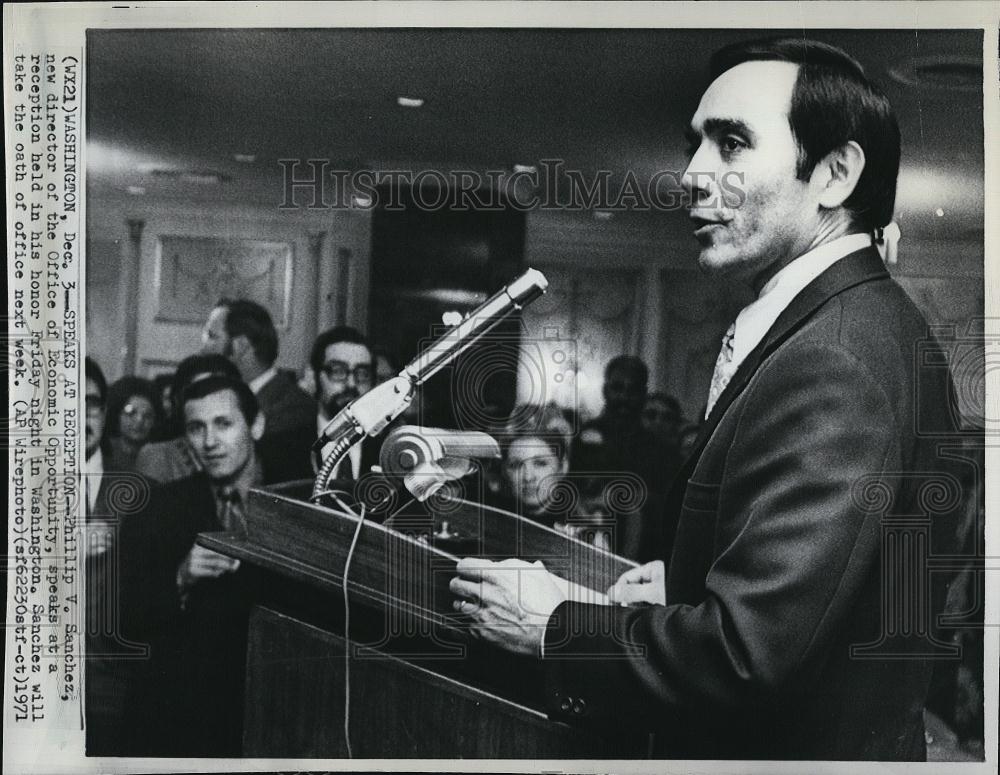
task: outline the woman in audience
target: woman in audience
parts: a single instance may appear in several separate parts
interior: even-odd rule
[[[159,394],[151,381],[139,377],[125,376],[111,385],[108,392],[107,422],[111,446],[111,454],[107,469],[111,471],[134,471],[136,457],[140,449],[149,441],[154,429],[163,422]]]
[[[559,513],[551,508],[558,508],[565,493],[560,491],[559,486],[568,469],[568,450],[571,430],[557,407],[520,405],[514,409],[503,433],[502,443],[501,486],[499,506],[548,525],[553,525]]]
[[[603,507],[599,492],[592,492],[589,479],[576,477],[571,481],[567,479],[572,428],[564,412],[557,406],[550,404],[545,406],[521,405],[515,408],[503,433],[503,458],[501,468],[501,485],[500,506],[604,549],[610,549],[611,533]]]

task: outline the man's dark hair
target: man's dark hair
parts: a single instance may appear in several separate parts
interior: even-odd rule
[[[172,438],[183,434],[183,415],[180,400],[184,391],[193,380],[200,375],[212,376],[223,375],[238,380],[242,379],[239,370],[228,358],[219,354],[196,354],[183,359],[178,365],[171,379],[171,414],[164,438]]]
[[[500,437],[501,448],[504,458],[507,457],[511,444],[518,439],[537,439],[543,441],[560,461],[568,459],[573,431],[573,427],[561,408],[553,404],[542,405],[520,404],[512,411]]]
[[[276,361],[278,353],[278,339],[276,330],[269,312],[259,304],[245,299],[220,299],[216,307],[226,308],[225,330],[230,340],[242,335],[249,341],[258,361],[269,367]]]
[[[171,386],[172,396],[178,398],[194,378],[203,374],[211,376],[224,375],[237,380],[241,379],[240,373],[236,366],[225,356],[217,354],[196,354],[185,358],[179,363],[172,378]]]
[[[357,329],[347,326],[336,326],[321,333],[314,342],[310,357],[310,365],[313,372],[317,388],[317,396],[319,392],[319,375],[324,365],[326,348],[331,345],[343,342],[365,345],[372,354],[372,367],[374,372],[374,353],[370,341]]]
[[[623,373],[632,376],[639,384],[646,385],[648,382],[648,369],[644,362],[638,357],[629,355],[621,355],[614,357],[607,365],[603,374],[606,382],[612,373]]]
[[[748,61],[786,61],[800,66],[791,97],[789,124],[798,147],[797,179],[807,180],[819,162],[831,151],[853,140],[864,150],[865,165],[854,191],[843,204],[851,215],[854,225],[870,232],[889,224],[893,214],[900,157],[900,133],[895,115],[884,93],[868,79],[860,63],[839,48],[813,40],[786,38],[735,43],[720,50],[712,56],[710,67],[713,80],[729,69]]]
[[[102,406],[106,406],[107,402],[107,395],[108,387],[106,379],[99,365],[91,358],[88,355],[85,359],[85,379],[91,379],[96,383],[98,390]]]
[[[252,425],[259,411],[259,406],[255,396],[246,383],[239,379],[224,375],[213,375],[190,383],[184,390],[181,396],[179,406],[182,416],[185,405],[190,401],[203,398],[213,394],[229,390],[235,393],[239,406],[248,426]]]

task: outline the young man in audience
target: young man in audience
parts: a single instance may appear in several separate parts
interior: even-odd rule
[[[201,354],[190,356],[181,361],[174,374],[171,384],[171,414],[169,426],[175,430],[176,435],[163,441],[148,443],[139,450],[135,463],[135,471],[156,483],[165,483],[184,478],[200,470],[200,465],[183,432],[183,415],[180,403],[181,396],[192,382],[211,376],[225,375],[233,379],[240,379],[240,372],[229,359],[220,354]]]
[[[137,730],[149,754],[184,756],[237,756],[241,755],[244,679],[248,613],[260,584],[257,570],[196,543],[199,532],[245,533],[247,491],[267,481],[254,444],[261,434],[263,421],[253,394],[245,383],[229,376],[215,375],[191,382],[180,398],[186,439],[200,463],[201,471],[156,489],[145,512],[126,521],[123,538],[129,632],[151,644],[152,652],[136,709],[141,729]]]

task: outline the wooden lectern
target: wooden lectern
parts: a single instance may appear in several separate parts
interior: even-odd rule
[[[253,565],[264,576],[261,597],[250,613],[243,754],[248,757],[347,758],[344,720],[348,711],[351,752],[355,758],[636,758],[646,756],[647,736],[605,736],[548,719],[542,705],[542,670],[537,660],[514,656],[471,638],[463,620],[453,609],[449,584],[458,556],[539,560],[552,572],[586,589],[605,591],[633,563],[519,516],[459,499],[436,498],[430,510],[395,514],[383,524],[366,518],[360,530],[347,576],[347,610],[344,604],[344,567],[357,525],[356,517],[342,510],[309,504],[309,481],[251,491],[247,511],[247,535],[201,534],[199,543]]]

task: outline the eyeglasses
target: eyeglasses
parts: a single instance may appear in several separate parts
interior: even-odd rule
[[[359,364],[351,368],[348,364],[341,361],[330,361],[323,365],[322,370],[331,381],[342,382],[346,381],[349,375],[353,375],[355,382],[359,384],[364,383],[371,383],[373,376],[373,370],[370,364]]]

